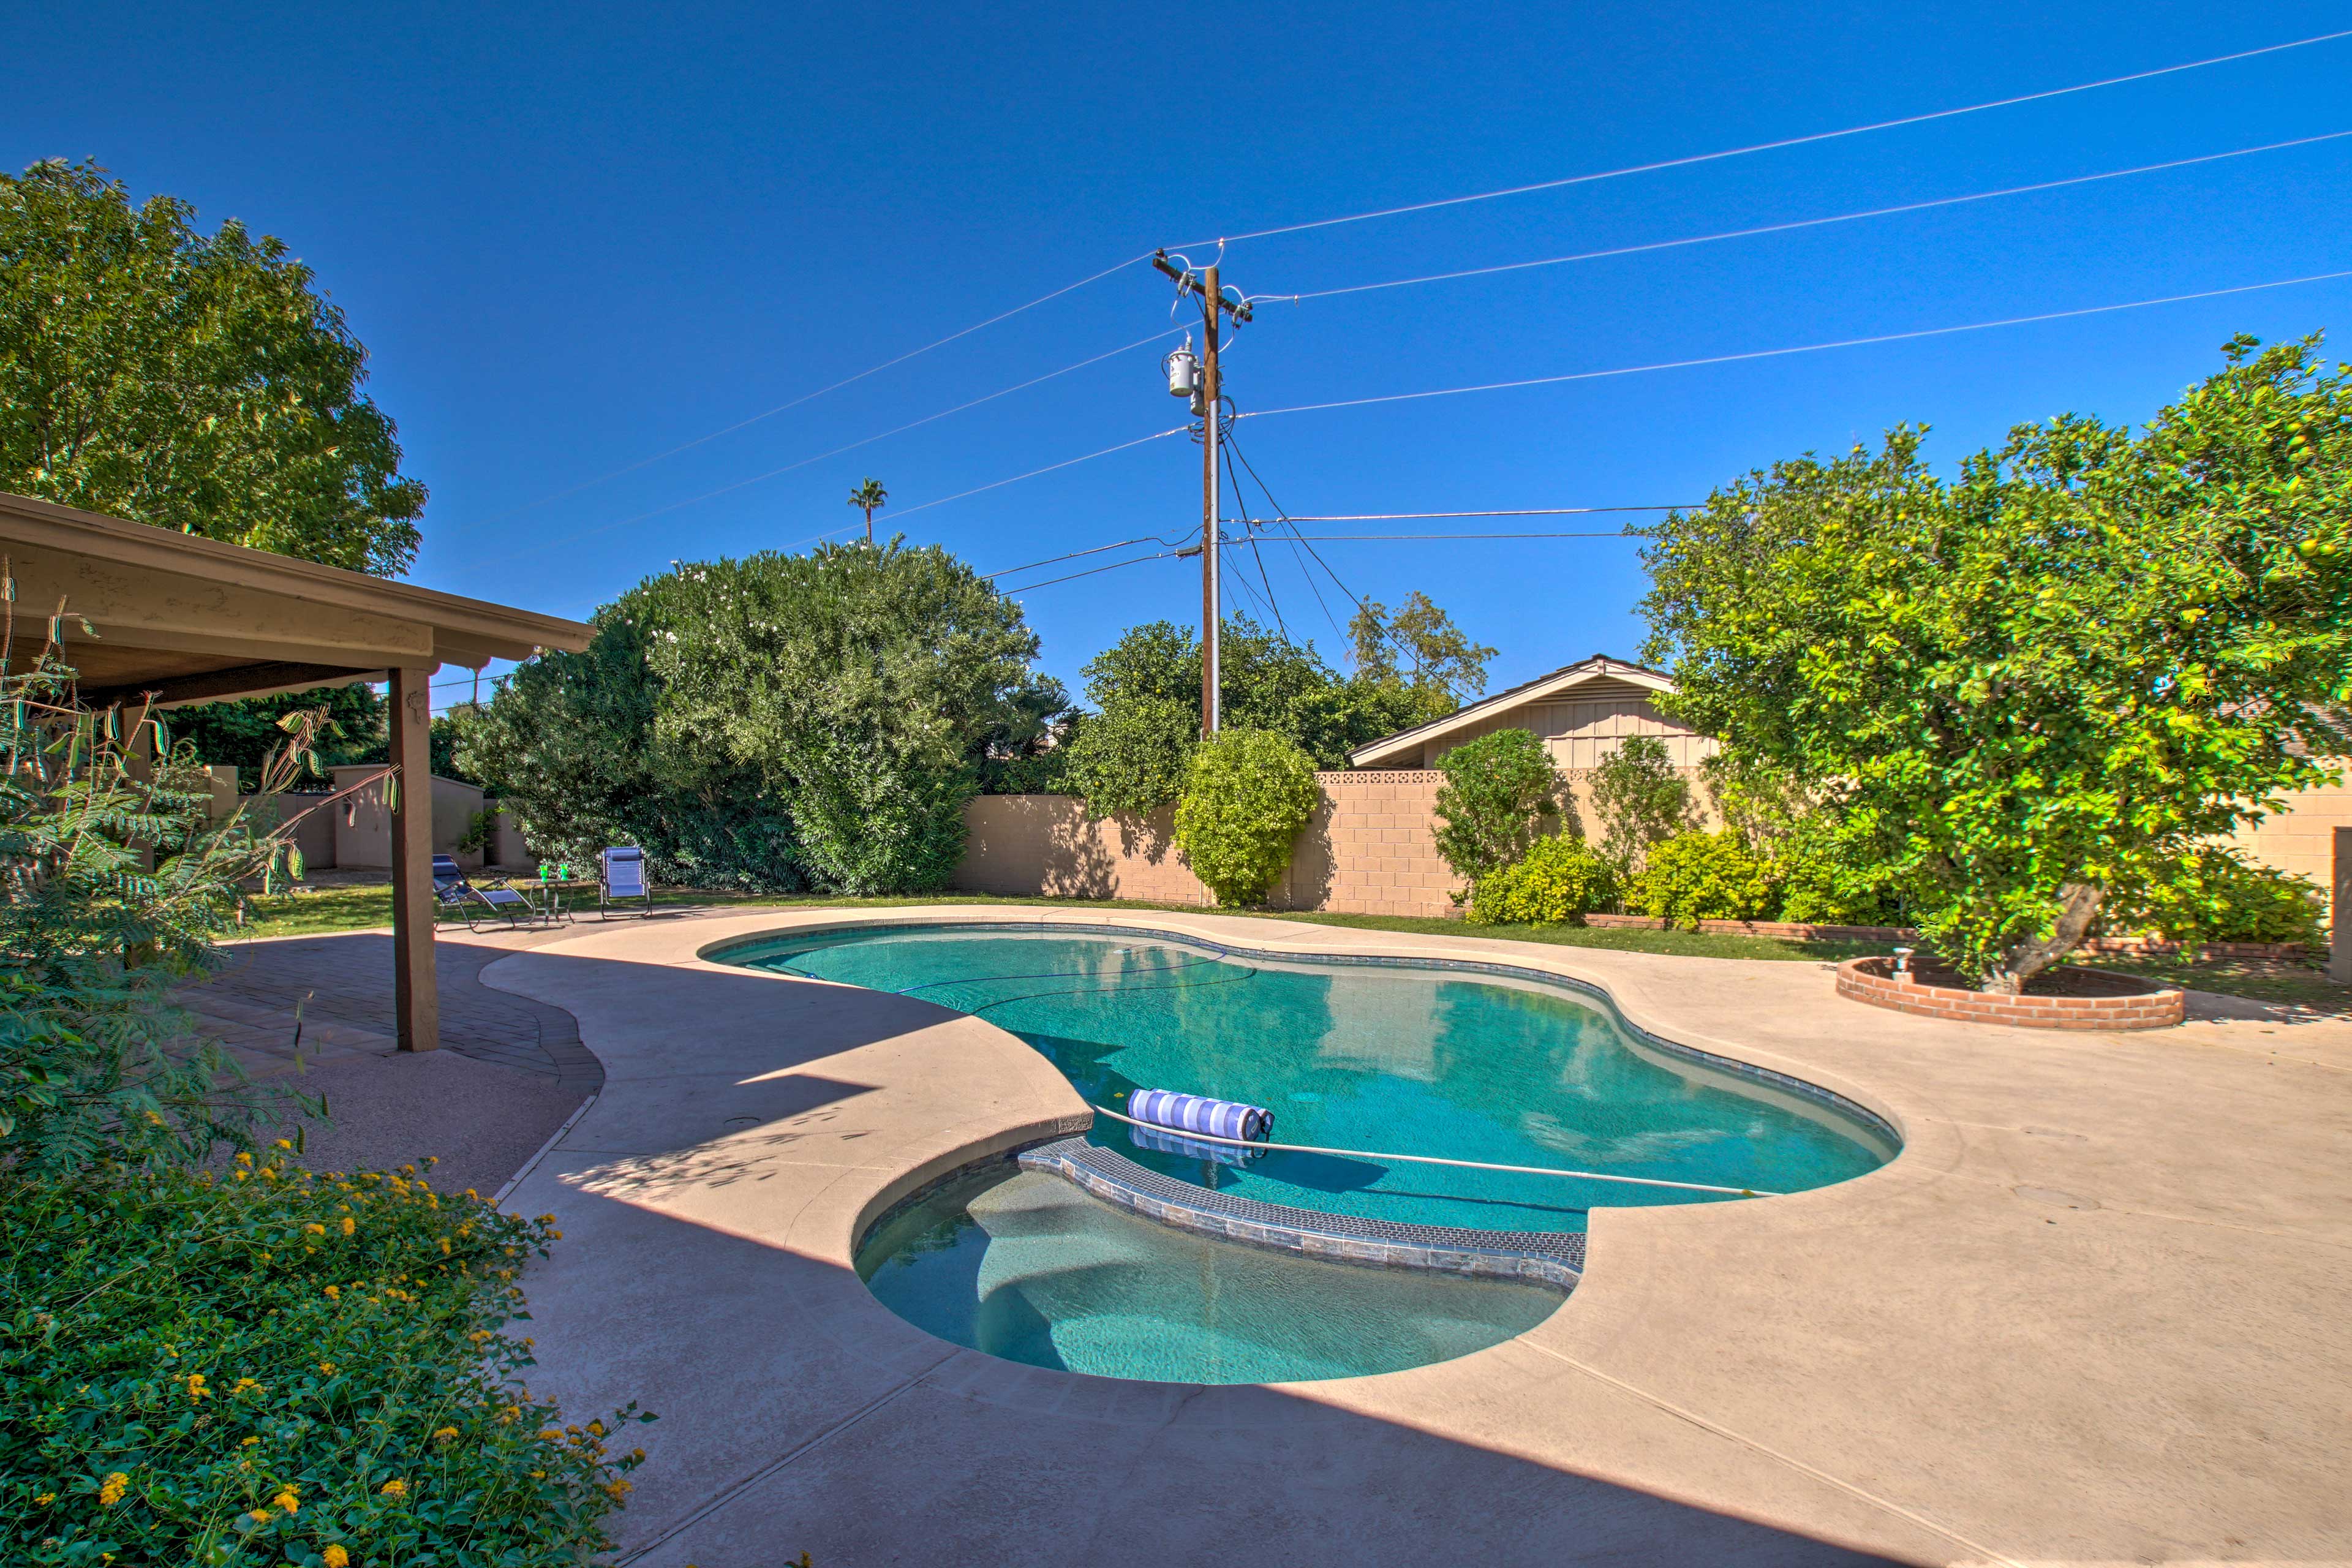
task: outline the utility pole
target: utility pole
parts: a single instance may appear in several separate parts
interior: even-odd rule
[[[1223,298],[1217,265],[1209,266],[1198,277],[1171,261],[1163,250],[1154,256],[1155,268],[1176,281],[1180,294],[1198,297],[1203,315],[1203,346],[1196,388],[1182,388],[1171,369],[1171,391],[1180,395],[1187,389],[1192,391],[1194,411],[1202,416],[1203,473],[1202,531],[1202,731],[1213,737],[1220,728],[1221,622],[1219,550],[1221,483],[1219,416],[1221,413],[1220,337],[1223,317],[1231,316],[1237,324],[1252,321],[1251,308],[1246,300],[1237,304]]]

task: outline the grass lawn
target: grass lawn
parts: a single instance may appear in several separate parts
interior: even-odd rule
[[[1468,921],[1369,915],[1224,910],[1216,912],[1349,928],[1496,938],[1547,944],[1707,957],[1825,962],[1882,950],[1871,944],[1807,943],[1786,940],[1635,929],[1607,929],[1559,926],[1488,926]],[[389,887],[378,885],[331,889],[255,900],[242,935],[256,937],[307,935],[383,926],[392,920]],[[658,895],[656,904],[668,907],[727,905],[751,908],[910,909],[946,903],[1094,910],[1127,910],[1203,912],[1194,906],[1129,900],[1097,900],[957,893],[944,895],[848,899],[806,896],[761,896],[678,890]]]
[[[1825,942],[1637,929],[1554,926],[1489,926],[1469,921],[1370,915],[1227,910],[1223,912],[1345,928],[1497,939],[1550,945],[1717,958],[1827,963],[1885,951],[1884,943]],[[2077,962],[2210,992],[2330,1013],[2352,1013],[2352,989],[2329,980],[2318,964],[2217,961],[2191,963],[2170,958],[2097,957]],[[391,919],[389,888],[379,884],[256,900],[243,934],[260,937],[319,934],[387,925]],[[1130,900],[1092,900],[976,894],[852,899],[798,896],[759,896],[678,890],[658,895],[656,903],[670,907],[726,905],[751,908],[900,909],[948,903],[1095,910],[1198,911],[1198,907]]]

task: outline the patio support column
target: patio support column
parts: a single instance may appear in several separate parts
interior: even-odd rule
[[[439,1045],[432,878],[432,786],[429,747],[430,712],[429,683],[435,666],[390,669],[390,758],[399,771],[395,805],[391,819],[390,851],[393,893],[396,1041],[402,1051],[430,1051]]]
[[[2336,826],[2332,833],[2331,945],[2328,973],[2333,979],[2352,984],[2352,827]]]

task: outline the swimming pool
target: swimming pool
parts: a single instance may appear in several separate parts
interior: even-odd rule
[[[1204,1238],[1097,1202],[1059,1178],[999,1163],[963,1173],[886,1215],[857,1251],[856,1268],[875,1296],[901,1317],[941,1339],[1026,1364],[1129,1379],[1219,1384],[1298,1381],[1371,1374],[1453,1359],[1523,1333],[1560,1307],[1560,1292],[1541,1287],[1312,1260]]]
[[[1136,1088],[1171,1089],[1262,1105],[1275,1111],[1274,1141],[1786,1193],[1864,1174],[1895,1156],[1893,1135],[1867,1113],[1822,1091],[1674,1049],[1632,1030],[1605,1002],[1553,981],[1378,960],[1339,962],[1242,953],[1153,932],[1008,925],[897,925],[795,931],[714,952],[729,963],[919,997],[998,1024],[1045,1055],[1090,1104],[1119,1110]],[[1393,1224],[1545,1232],[1582,1231],[1591,1206],[1740,1200],[1570,1178],[1276,1152],[1238,1165],[1171,1152],[1103,1116],[1088,1138],[1164,1176],[1264,1202]]]

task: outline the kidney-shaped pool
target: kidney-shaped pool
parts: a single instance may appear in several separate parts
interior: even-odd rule
[[[1160,934],[1067,926],[900,925],[803,931],[728,944],[719,961],[918,997],[996,1023],[1042,1053],[1097,1109],[1121,1110],[1137,1089],[1171,1089],[1265,1107],[1274,1112],[1273,1142],[1649,1180],[1681,1187],[1279,1150],[1223,1159],[1098,1115],[1088,1142],[1193,1188],[1383,1226],[1457,1227],[1488,1232],[1577,1232],[1591,1207],[1736,1200],[1742,1190],[1787,1193],[1858,1177],[1898,1152],[1891,1130],[1861,1108],[1811,1086],[1641,1035],[1600,996],[1503,968],[1368,958],[1272,957]],[[1119,1375],[1217,1381],[1371,1372],[1459,1353],[1522,1331],[1530,1321],[1520,1286],[1418,1279],[1392,1295],[1399,1315],[1383,1337],[1361,1326],[1376,1315],[1377,1283],[1341,1277],[1365,1271],[1286,1258],[1286,1269],[1231,1246],[1095,1215],[1073,1193],[1051,1197],[1034,1172],[968,1177],[884,1220],[861,1251],[859,1267],[879,1296],[928,1330],[1008,1358]],[[1321,1303],[1349,1331],[1286,1341],[1241,1328],[1259,1318],[1300,1331]],[[1037,1260],[1056,1247],[1129,1266],[1061,1270]]]

